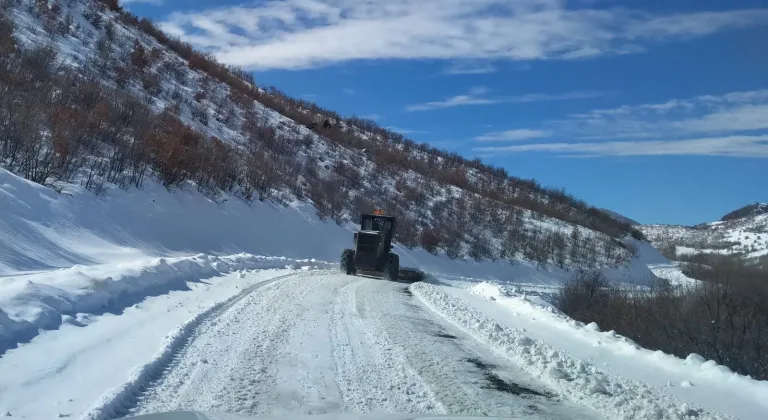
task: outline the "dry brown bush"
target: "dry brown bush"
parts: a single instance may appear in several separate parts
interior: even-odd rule
[[[674,289],[664,282],[655,283],[648,289],[621,287],[609,284],[599,272],[581,271],[574,276],[573,280],[565,284],[554,302],[564,313],[581,322],[595,322],[604,330],[614,330],[648,349],[659,350],[684,358],[693,352],[727,366],[736,372],[762,380],[768,379],[768,274],[746,268],[735,268],[729,262],[718,265],[714,269],[702,269],[701,275],[709,278],[696,287],[687,289]]]

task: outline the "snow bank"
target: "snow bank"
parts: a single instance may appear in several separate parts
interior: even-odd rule
[[[82,314],[77,317],[78,324],[64,322],[57,331],[43,331],[31,342],[9,351],[0,357],[0,413],[10,412],[14,418],[39,419],[51,419],[59,417],[79,418],[98,402],[102,396],[115,395],[136,377],[141,367],[158,360],[174,337],[179,335],[180,326],[213,307],[220,307],[233,296],[250,296],[254,286],[285,275],[301,275],[305,271],[286,269],[240,270],[206,281],[188,283],[189,290],[174,290],[159,296],[151,296],[128,308],[118,315],[108,314],[97,316]]]
[[[511,328],[487,316],[466,301],[445,292],[447,288],[427,283],[417,283],[410,286],[411,291],[431,309],[480,341],[494,348],[505,357],[517,363],[531,374],[539,377],[564,396],[587,405],[611,419],[685,419],[695,417],[699,419],[723,419],[728,417],[685,402],[659,389],[640,382],[604,372],[588,361],[577,359],[544,341],[535,338],[524,329]],[[546,309],[538,312],[550,313]],[[487,291],[489,287],[482,286]]]
[[[266,269],[270,268],[327,267],[336,265],[315,260],[297,260],[280,257],[268,257],[243,254],[222,257],[200,254],[192,257],[156,258],[112,265],[107,264],[91,266],[78,265],[65,269],[0,278],[0,354],[22,342],[28,341],[38,334],[40,329],[57,329],[63,322],[79,323],[77,318],[85,314],[119,313],[149,296],[165,294],[172,290],[186,290],[188,281],[198,281],[240,270]]]
[[[536,287],[531,288],[512,285],[484,282],[472,286],[465,290],[446,288],[441,289],[454,299],[460,299],[486,316],[509,328],[526,331],[531,338],[545,342],[561,351],[565,351],[572,357],[597,363],[603,369],[627,379],[657,387],[687,402],[699,405],[710,410],[744,419],[762,419],[764,412],[768,411],[768,382],[755,380],[733,372],[725,366],[706,360],[695,354],[683,359],[662,352],[641,348],[631,340],[612,331],[602,332],[597,324],[591,323],[585,325],[570,318],[540,296],[545,296],[536,292]]]
[[[314,209],[301,203],[296,203],[286,208],[270,202],[255,202],[249,205],[231,195],[221,204],[208,200],[194,189],[169,191],[151,180],[141,190],[112,188],[101,198],[80,187],[68,184],[60,193],[26,180],[0,169],[0,275],[15,275],[23,272],[66,268],[78,265],[111,264],[132,261],[149,257],[174,257],[200,254],[229,255],[243,252],[255,255],[277,255],[295,259],[315,258],[328,261],[337,261],[340,249],[351,242],[351,233],[329,221],[320,221],[314,214]]]

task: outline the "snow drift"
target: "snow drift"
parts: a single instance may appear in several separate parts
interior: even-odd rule
[[[173,290],[188,290],[187,281],[199,281],[235,271],[303,266],[308,267],[328,267],[332,264],[310,260],[293,260],[281,257],[267,257],[242,254],[220,257],[201,254],[191,257],[163,258],[146,259],[114,265],[77,266],[53,271],[0,278],[0,355],[6,350],[35,337],[41,329],[56,329],[63,323],[83,325],[79,317],[84,314],[120,313],[126,308],[140,302],[148,296],[157,296]]]
[[[668,355],[660,358],[657,353],[642,349],[629,340],[612,333],[600,333],[596,325],[578,326],[565,325],[576,321],[563,318],[548,321],[559,330],[563,338],[555,340],[556,344],[540,339],[536,331],[509,326],[518,315],[528,315],[534,319],[550,317],[555,318],[553,309],[544,305],[515,305],[516,314],[509,310],[503,317],[504,321],[486,314],[488,303],[481,305],[458,296],[447,288],[427,283],[415,283],[409,288],[426,306],[508,359],[514,361],[534,376],[539,377],[559,392],[594,409],[609,419],[727,419],[731,412],[744,419],[759,418],[764,411],[763,398],[766,394],[765,384],[733,373],[721,366],[712,369],[711,363],[691,357],[683,361]],[[594,347],[577,342],[576,327],[590,334],[601,335],[615,346],[616,359],[621,359],[625,369],[632,369],[651,375],[666,376],[669,369],[686,370],[691,375],[699,370],[698,379],[709,378],[729,384],[723,396],[712,392],[718,389],[707,386],[698,391],[682,393],[680,400],[666,389],[632,378],[637,375],[616,374],[616,363],[609,370],[584,355],[574,356],[575,349],[580,349],[582,353],[594,353]],[[700,400],[729,414],[722,414],[712,409],[692,404],[690,400]],[[494,297],[488,284],[473,288],[475,292]],[[689,381],[682,381],[679,387],[688,388],[695,386]],[[738,406],[729,403],[729,396],[737,396]]]

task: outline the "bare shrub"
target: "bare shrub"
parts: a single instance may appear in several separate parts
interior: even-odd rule
[[[713,269],[702,269],[702,275],[710,278],[693,288],[674,289],[664,282],[655,283],[649,288],[633,288],[610,285],[599,272],[578,272],[573,280],[565,284],[555,299],[555,304],[568,315],[583,322],[596,322],[605,330],[614,330],[647,348],[667,352],[683,358],[695,353],[724,365],[739,373],[759,379],[768,379],[768,292],[768,274],[742,267],[736,268],[728,262]]]
[[[420,233],[419,240],[419,245],[428,252],[435,254],[440,244],[440,240],[438,234],[432,229],[429,228],[424,230]]]
[[[412,249],[418,246],[419,233],[417,229],[416,224],[411,218],[405,215],[398,217],[396,227],[395,238],[398,242],[410,249]]]

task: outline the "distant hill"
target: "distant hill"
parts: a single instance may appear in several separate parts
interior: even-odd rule
[[[738,256],[762,266],[768,268],[768,204],[756,203],[738,209],[728,213],[721,220],[692,226],[668,225],[655,224],[651,225],[643,225],[637,226],[655,246],[669,254],[672,250],[678,255],[684,254],[709,253]]]
[[[756,216],[763,214],[768,214],[768,204],[764,203],[754,203],[756,204],[751,204],[736,210],[727,214],[720,219],[722,221],[727,221]]]

